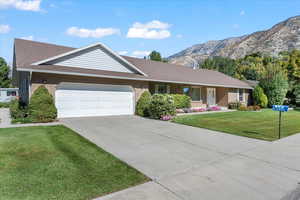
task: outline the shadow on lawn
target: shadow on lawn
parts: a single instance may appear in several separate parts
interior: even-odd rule
[[[89,165],[89,160],[79,155],[80,154],[72,149],[75,147],[73,147],[67,143],[61,138],[63,136],[60,136],[52,132],[49,132],[47,135],[49,139],[56,148],[67,157],[68,160],[73,163],[79,171],[79,174],[83,174],[88,175],[89,173],[94,171],[94,169],[93,167]],[[88,147],[89,145],[85,139],[80,137],[81,136],[76,135],[76,140],[79,140],[80,142]]]

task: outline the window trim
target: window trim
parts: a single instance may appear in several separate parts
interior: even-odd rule
[[[240,102],[245,102],[245,90],[243,89],[237,89],[237,101]],[[242,96],[240,96],[241,93],[239,92],[242,91]],[[242,97],[242,100],[240,100],[240,97]]]
[[[189,92],[188,96],[192,98],[191,91],[191,89],[199,89],[200,93],[200,99],[198,100],[190,100],[193,102],[202,102],[203,101],[202,94],[202,87],[200,86],[183,86],[182,88],[183,94],[185,94],[183,90],[185,89],[183,88],[189,88]]]

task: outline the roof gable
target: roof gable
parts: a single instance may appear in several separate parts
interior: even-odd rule
[[[31,65],[55,65],[78,68],[99,70],[119,72],[132,73],[136,73],[146,75],[146,74],[137,68],[129,62],[102,44],[98,43],[89,46],[73,50],[65,53],[36,62]]]

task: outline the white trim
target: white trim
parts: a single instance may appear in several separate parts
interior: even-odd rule
[[[65,72],[50,70],[41,70],[26,68],[18,68],[18,71],[26,71],[30,72],[30,71],[34,72],[47,73],[56,74],[69,75],[73,75],[91,77],[109,78],[116,79],[134,80],[145,81],[157,82],[170,83],[184,84],[191,85],[207,86],[218,87],[237,88],[246,89],[254,89],[251,87],[242,87],[230,85],[223,85],[213,84],[199,83],[189,82],[173,81],[159,80],[155,79],[139,78],[133,78],[117,76],[103,75],[90,74],[73,72]]]
[[[132,64],[122,57],[116,53],[108,47],[103,44],[99,43],[95,43],[84,47],[72,50],[65,53],[60,54],[56,56],[51,57],[43,60],[32,63],[31,65],[39,65],[44,64],[50,61],[51,61],[67,56],[84,50],[98,46],[99,46],[104,49],[111,53],[111,54],[115,56],[123,62],[125,63],[138,72],[145,76],[147,76],[147,74],[146,74]]]

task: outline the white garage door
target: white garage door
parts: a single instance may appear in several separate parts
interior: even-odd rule
[[[129,86],[103,85],[89,84],[63,83],[58,86],[55,95],[55,101],[58,113],[58,118],[75,117],[98,116],[121,115],[130,115],[134,114],[134,98],[132,88]]]

